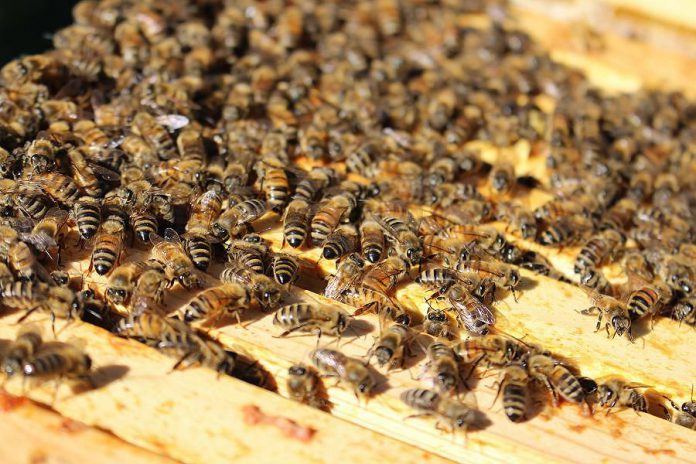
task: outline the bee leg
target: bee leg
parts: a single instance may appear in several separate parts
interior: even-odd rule
[[[51,406],[53,406],[57,400],[59,389],[62,383],[63,378],[64,377],[60,376],[56,379],[55,384],[55,386],[51,403],[50,402]]]
[[[412,419],[422,417],[429,417],[433,415],[430,413],[420,413],[418,414],[414,414],[404,417],[404,420]]]

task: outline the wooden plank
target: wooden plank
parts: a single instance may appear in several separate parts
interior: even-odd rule
[[[388,461],[421,462],[425,460],[437,463],[447,462],[435,456],[427,456],[415,447],[342,421],[332,416],[288,400],[270,392],[229,377],[218,377],[214,372],[204,369],[170,372],[174,361],[134,341],[123,340],[91,325],[75,322],[60,333],[60,340],[86,341],[86,350],[93,358],[98,388],[77,393],[64,384],[58,391],[57,399],[53,404],[54,382],[37,385],[23,392],[21,379],[11,379],[4,387],[14,395],[25,395],[41,403],[49,404],[64,417],[107,430],[130,443],[185,462],[199,463],[222,462],[334,462],[337,456],[349,461],[373,459],[380,456]],[[303,441],[287,436],[277,427],[266,425],[250,425],[245,422],[244,407],[259,406],[264,413],[284,417],[315,431],[310,440]],[[12,339],[18,327],[12,323],[18,315],[11,315],[0,319],[0,339]],[[45,317],[37,316],[34,321],[42,325],[45,333],[50,333],[50,326]]]
[[[163,464],[177,462],[169,458],[145,450],[129,444],[104,431],[64,417],[21,397],[16,397],[0,391],[0,409],[2,416],[0,423],[0,431],[4,444],[2,454],[4,463],[54,463],[75,464],[93,461],[97,459],[102,463],[121,463],[126,462],[136,464],[154,463]]]

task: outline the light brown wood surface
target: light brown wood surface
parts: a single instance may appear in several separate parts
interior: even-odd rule
[[[352,393],[328,380],[327,385],[334,418],[242,382],[201,369],[170,373],[173,360],[131,341],[121,340],[99,329],[74,322],[59,334],[62,340],[83,339],[96,367],[111,376],[122,375],[96,390],[73,394],[65,384],[52,407],[63,417],[111,432],[125,442],[185,462],[270,462],[330,462],[354,460],[492,462],[696,462],[694,433],[652,416],[628,411],[584,417],[579,409],[566,404],[556,410],[548,406],[526,424],[512,424],[504,417],[499,402],[489,409],[495,395],[492,376],[481,381],[468,401],[476,401],[492,423],[483,430],[455,436],[436,430],[433,419],[403,419],[411,413],[397,398],[404,389],[427,384],[427,379],[416,380],[422,369],[422,355],[410,360],[409,370],[391,373],[383,390],[366,404],[358,404]],[[585,376],[617,375],[648,385],[680,402],[687,399],[696,375],[693,329],[665,319],[658,320],[654,328],[631,345],[626,339],[607,339],[604,333],[594,333],[594,319],[575,312],[591,304],[583,290],[524,272],[528,282],[517,303],[509,296],[495,306],[501,330],[543,345],[577,365]],[[517,0],[514,11],[517,23],[550,49],[554,58],[585,70],[595,83],[612,90],[634,90],[642,85],[681,89],[693,95],[690,78],[696,70],[696,61],[681,50],[661,48],[609,32],[603,34],[604,50],[590,53],[579,45],[577,29],[537,7],[534,0]],[[271,316],[252,311],[245,315],[245,329],[233,322],[210,331],[227,346],[257,359],[274,377],[283,395],[285,372],[290,364],[304,361],[316,342],[314,337],[273,338],[279,332],[271,325]],[[14,418],[18,427],[4,428],[3,441],[18,444],[14,462],[31,462],[33,447],[52,447],[63,433],[25,429],[34,418]],[[273,426],[244,424],[241,407],[255,403],[267,414],[284,416],[318,431],[308,444],[288,438]],[[376,316],[360,317],[360,337],[343,337],[341,351],[364,358],[378,332]],[[399,289],[397,299],[415,312],[424,312],[424,292],[412,283]],[[50,404],[53,391],[50,384],[23,392],[21,382],[13,380],[5,386],[10,392]],[[576,249],[566,248],[562,253],[525,243],[529,247],[544,253],[561,271],[569,272]],[[522,173],[540,173],[540,158],[529,157],[529,147],[514,148]],[[318,250],[301,253],[314,273],[325,276],[334,271],[334,263],[318,261]],[[95,452],[129,453],[130,447],[88,436]],[[12,324],[21,315],[13,314],[0,319],[0,338],[11,338],[18,328]],[[292,298],[324,302],[323,296],[295,287]],[[166,297],[172,309],[189,296],[177,290]],[[534,192],[528,201],[535,205],[548,197],[542,192]],[[299,282],[317,292],[322,283],[319,279]],[[278,230],[267,230],[263,234],[280,246]],[[274,222],[271,214],[257,223],[259,230]],[[104,279],[89,277],[86,282],[99,288]],[[86,260],[74,264],[73,271],[86,271]],[[483,155],[492,160],[500,154],[490,149]],[[618,282],[621,278],[610,268],[608,275]],[[36,433],[30,442],[22,437]],[[135,251],[128,259],[142,257]],[[64,462],[71,462],[66,450]]]

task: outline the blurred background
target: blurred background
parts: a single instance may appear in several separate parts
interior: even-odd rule
[[[77,0],[0,0],[0,67],[8,61],[22,54],[30,54],[44,51],[52,46],[50,37],[53,32],[72,23],[71,10]]]

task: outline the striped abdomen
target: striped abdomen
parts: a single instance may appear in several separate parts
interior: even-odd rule
[[[204,290],[189,301],[184,307],[179,310],[183,315],[183,319],[188,322],[202,319],[214,314],[234,308],[240,308],[249,303],[249,293],[242,286],[232,283],[227,283],[222,285]]]
[[[292,257],[285,255],[277,255],[273,258],[272,265],[273,278],[281,285],[290,284],[296,280],[299,276],[298,272],[299,268],[299,263]]]
[[[273,324],[286,329],[291,329],[299,327],[312,321],[315,319],[314,315],[315,311],[312,305],[304,303],[293,304],[287,305],[279,309],[274,315]]]
[[[309,225],[308,223],[309,205],[306,201],[299,199],[293,199],[286,208],[283,220],[283,229],[284,239],[291,247],[296,248],[300,247],[306,239]]]
[[[631,320],[635,321],[654,311],[657,307],[661,300],[659,295],[655,288],[651,286],[644,286],[631,293],[628,299],[627,304],[628,314]]]
[[[42,283],[24,280],[20,280],[4,286],[2,292],[2,306],[19,309],[31,309],[39,299],[44,300],[47,296],[49,286]]]
[[[322,251],[322,255],[325,259],[334,260],[354,251],[357,246],[357,233],[353,225],[342,225],[327,236]]]
[[[575,376],[563,366],[557,365],[552,370],[549,380],[559,394],[568,401],[576,403],[581,403],[586,398],[581,384]]]
[[[420,411],[429,412],[435,411],[441,398],[439,394],[435,391],[417,388],[404,391],[401,395],[401,400],[409,406]]]
[[[210,243],[204,236],[198,235],[193,235],[185,240],[184,244],[186,252],[197,269],[204,271],[208,269],[211,260],[212,250]]]
[[[96,199],[88,198],[79,199],[74,208],[76,222],[79,234],[84,239],[88,239],[92,237],[96,234],[101,223],[101,208],[99,203]]]
[[[36,220],[42,219],[50,208],[42,196],[19,194],[15,196],[15,200],[20,209],[33,219]]]
[[[360,244],[363,256],[369,261],[373,263],[380,261],[384,252],[385,239],[383,230],[376,221],[368,219],[361,223],[360,228]]]
[[[151,234],[157,233],[159,227],[157,217],[149,210],[142,210],[131,215],[132,226],[134,232],[139,239],[144,242],[148,242]]]
[[[268,204],[273,211],[280,213],[290,197],[290,190],[287,175],[283,169],[277,168],[270,168],[265,171],[265,174],[263,180],[263,188]]]

